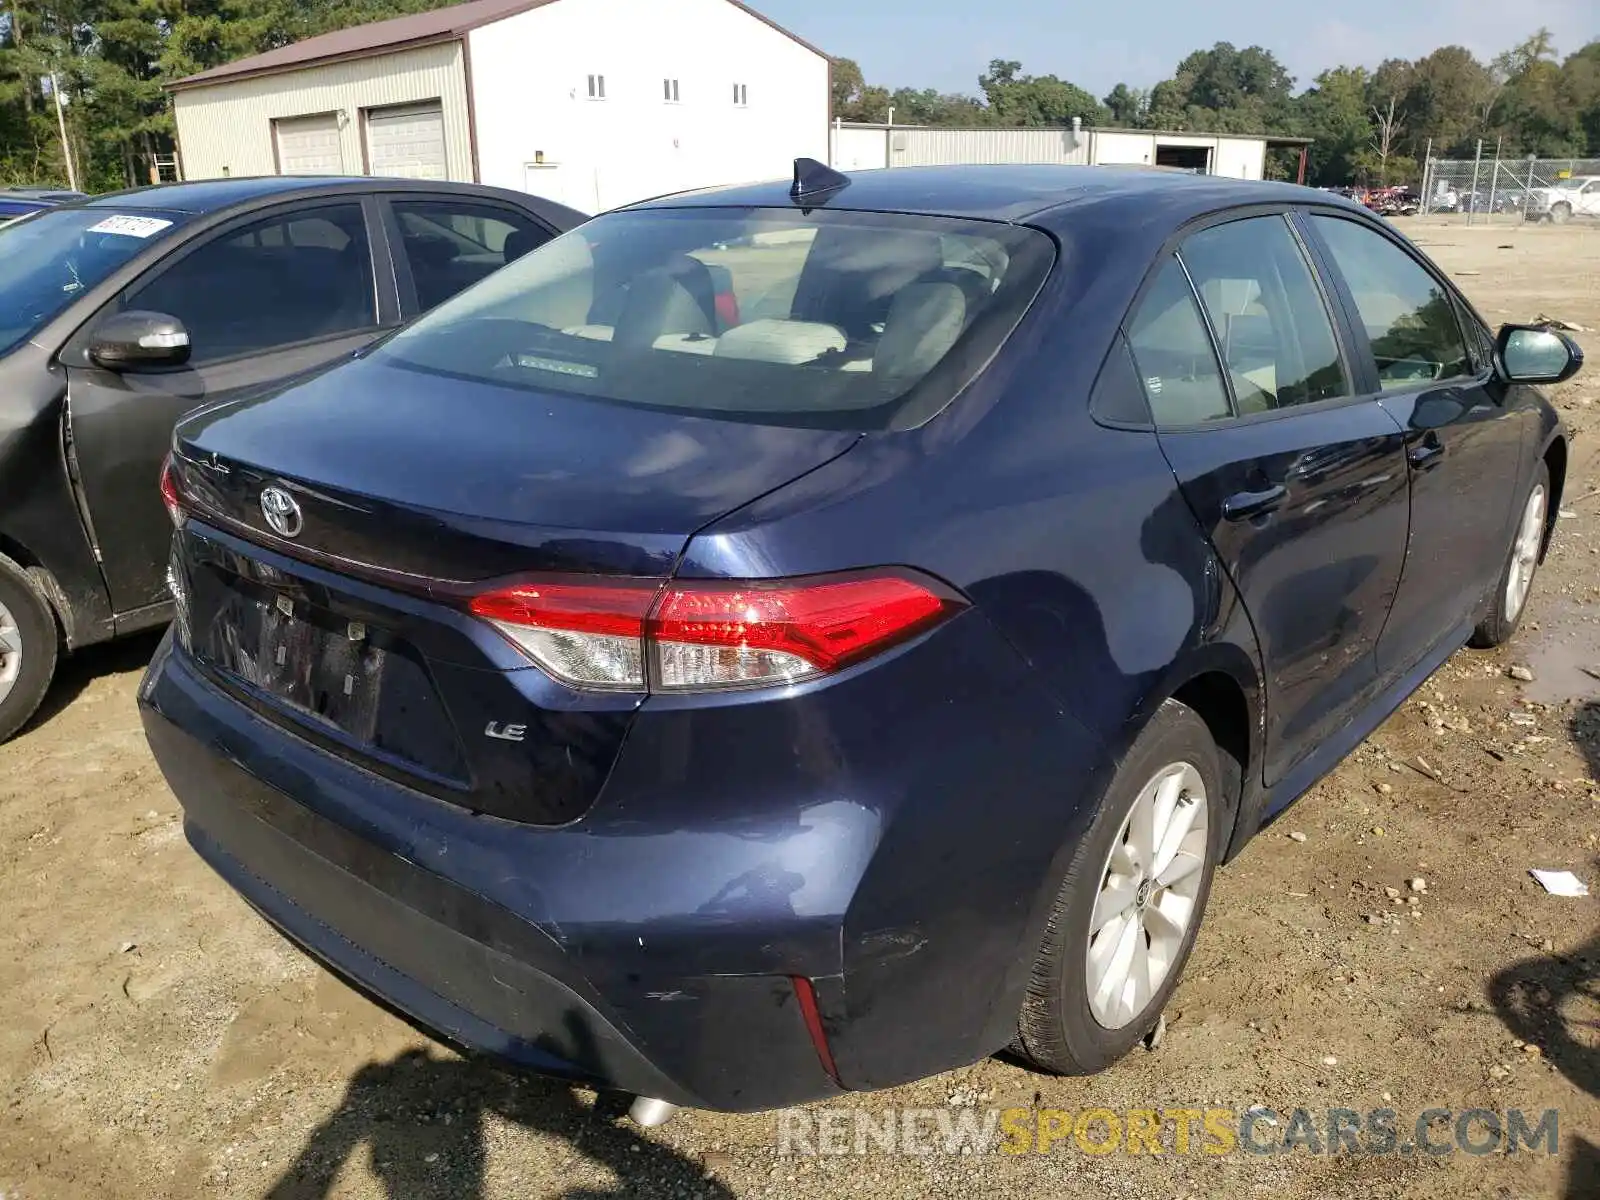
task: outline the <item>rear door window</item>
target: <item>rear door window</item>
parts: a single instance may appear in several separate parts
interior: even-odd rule
[[[394,201],[391,206],[400,237],[401,247],[414,284],[419,310],[431,309],[548,241],[551,233],[531,217],[509,209],[442,198],[436,199]]]
[[[1229,377],[1238,413],[1242,416],[1351,395],[1351,388],[1342,364],[1331,318],[1306,258],[1285,217],[1273,215],[1236,221],[1207,228],[1185,239],[1179,253],[1207,315]]]
[[[1054,244],[1043,232],[1011,225],[895,215],[793,209],[633,209],[600,217],[545,246],[424,318],[387,344],[380,354],[406,366],[537,390],[566,391],[634,405],[746,419],[861,429],[921,420],[939,410],[992,356],[1036,295],[1054,259]]]
[[[374,328],[378,322],[371,256],[364,214],[360,203],[347,203],[276,215],[227,231],[194,250],[128,294],[124,307],[151,310],[179,318],[190,332],[195,365]]]
[[[1127,338],[1153,418],[1159,426],[1202,424],[1232,417],[1228,394],[1205,322],[1186,275],[1175,258],[1168,257],[1127,324]]]

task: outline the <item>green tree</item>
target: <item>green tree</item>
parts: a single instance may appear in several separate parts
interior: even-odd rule
[[[1293,122],[1292,77],[1270,52],[1256,45],[1239,50],[1231,43],[1219,42],[1209,49],[1194,52],[1181,61],[1173,78],[1157,84],[1150,93],[1148,127],[1211,132],[1257,133],[1287,129]]]
[[[1308,182],[1316,184],[1343,184],[1357,177],[1357,158],[1368,149],[1374,131],[1367,98],[1372,79],[1363,67],[1336,67],[1320,73],[1311,87],[1298,99],[1296,123],[1301,134],[1314,139],[1308,151]]]
[[[865,85],[864,77],[860,67],[854,60],[847,58],[832,58],[831,63],[831,100],[833,115],[843,118],[858,103]]]
[[[835,58],[833,62],[832,81],[832,95],[833,115],[841,120],[859,122],[883,122],[888,120],[888,109],[891,103],[890,95],[886,88],[867,85],[859,67],[853,60]]]
[[[1470,157],[1481,129],[1484,98],[1497,88],[1492,72],[1464,47],[1452,45],[1439,48],[1411,65],[1406,77],[1408,85],[1402,106],[1408,135],[1405,145],[1419,155],[1428,139],[1432,139],[1434,155]]]
[[[1388,185],[1398,167],[1402,176],[1413,174],[1415,165],[1405,153],[1411,142],[1406,139],[1414,119],[1418,83],[1417,66],[1404,60],[1392,59],[1381,63],[1369,80],[1366,96],[1371,132],[1367,144],[1355,157],[1356,177],[1362,181]],[[1402,155],[1409,159],[1405,165],[1395,163]]]
[[[1080,87],[1053,75],[1038,76],[1022,75],[1020,61],[995,59],[991,61],[988,72],[978,80],[995,124],[1010,127],[1061,127],[1070,125],[1073,118],[1079,118],[1087,125],[1103,123],[1106,113],[1092,95]]]
[[[1584,139],[1586,154],[1600,156],[1600,40],[1594,40],[1567,58],[1562,67],[1567,93],[1573,108],[1578,131]]]
[[[1554,45],[1548,30],[1541,28],[1526,40],[1497,58],[1496,64],[1506,77],[1500,102],[1501,132],[1511,137],[1517,151],[1548,156],[1578,155],[1586,153],[1594,139],[1594,111],[1600,86],[1600,43],[1591,43],[1558,65]]]
[[[1144,91],[1131,88],[1125,83],[1119,83],[1101,101],[1108,114],[1111,125],[1131,128],[1139,125],[1145,114],[1148,96]]]
[[[934,127],[956,127],[988,124],[989,113],[974,97],[957,94],[942,94],[932,89],[915,90],[902,87],[891,94],[887,103],[894,108],[896,124],[911,124]]]

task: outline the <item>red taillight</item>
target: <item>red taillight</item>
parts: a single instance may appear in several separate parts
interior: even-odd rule
[[[919,634],[963,607],[963,602],[931,581],[921,583],[908,572],[876,572],[780,581],[677,581],[665,586],[645,581],[528,583],[474,597],[470,610],[491,622],[552,675],[580,686],[637,690],[652,690],[691,691],[793,683],[836,671]]]
[[[721,583],[672,583],[648,622],[654,681],[665,691],[786,682],[832,672],[914,635],[946,615],[951,602],[922,585],[896,575],[808,582],[750,583],[731,586]]]
[[[170,453],[163,461],[159,484],[161,496],[170,518],[175,528],[183,528],[187,515],[183,506],[183,500]]]
[[[509,639],[553,675],[570,683],[589,688],[636,690],[644,689],[643,624],[660,586],[657,582],[628,580],[615,583],[553,581],[522,584],[473,597],[470,611],[492,623]]]
[[[736,294],[730,291],[716,293],[714,299],[714,305],[717,317],[724,328],[731,328],[740,324],[740,312]]]

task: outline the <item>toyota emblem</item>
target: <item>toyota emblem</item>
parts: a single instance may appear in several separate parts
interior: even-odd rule
[[[282,537],[291,538],[297,537],[303,527],[303,516],[299,505],[292,495],[275,485],[263,489],[260,498],[260,505],[264,518],[271,529]]]

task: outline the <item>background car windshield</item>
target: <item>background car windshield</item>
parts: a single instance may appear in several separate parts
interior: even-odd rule
[[[852,428],[918,423],[939,410],[979,371],[1022,316],[1054,259],[1054,243],[1039,231],[1009,225],[893,215],[758,209],[646,209],[605,215],[550,243],[459,296],[387,343],[378,356],[402,366],[536,390],[569,392],[633,405],[764,422]]]
[[[143,211],[128,214],[97,207],[48,211],[0,228],[0,351],[8,353],[76,299],[153,242],[167,236],[187,218],[185,214]]]

